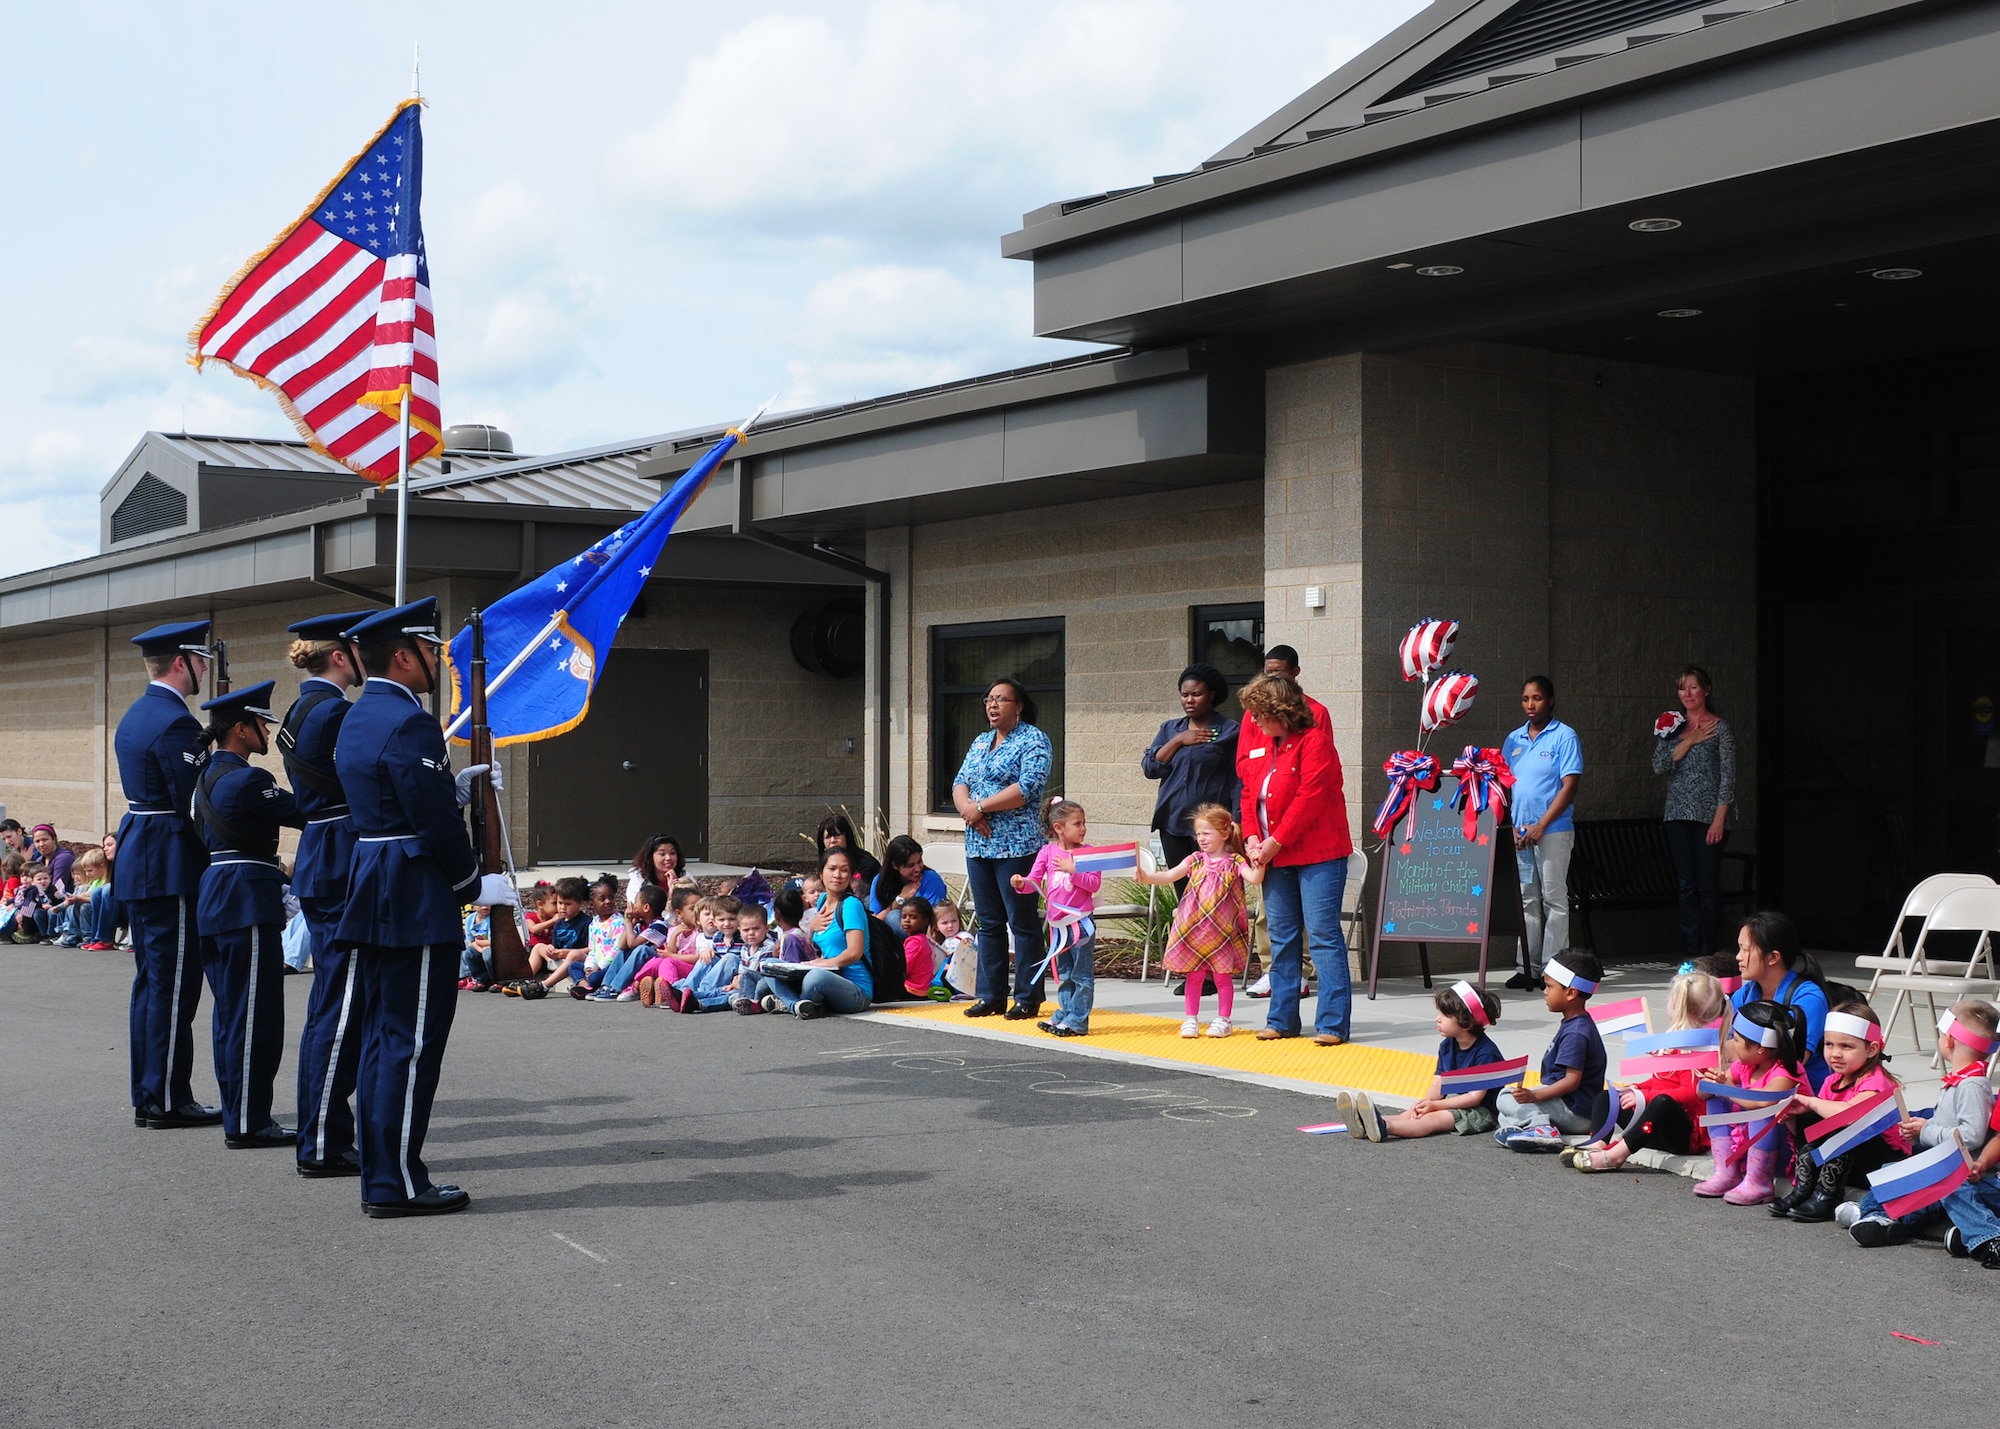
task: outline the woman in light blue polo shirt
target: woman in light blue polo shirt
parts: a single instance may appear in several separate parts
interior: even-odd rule
[[[1555,694],[1551,678],[1535,674],[1525,683],[1520,702],[1528,721],[1504,740],[1503,753],[1514,774],[1512,818],[1525,927],[1515,975],[1505,985],[1513,989],[1540,989],[1543,965],[1568,947],[1570,909],[1567,876],[1574,840],[1572,805],[1583,768],[1580,742],[1573,728],[1553,718]]]

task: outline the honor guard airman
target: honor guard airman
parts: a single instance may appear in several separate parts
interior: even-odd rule
[[[190,1083],[194,1047],[191,1032],[201,990],[200,936],[195,904],[208,853],[189,821],[191,800],[202,763],[200,728],[184,701],[199,690],[212,654],[207,646],[210,621],[160,625],[134,638],[151,680],[120,721],[113,741],[124,795],[130,807],[118,826],[113,893],[127,910],[136,969],[129,1012],[134,1123],[154,1128],[216,1125],[223,1112],[195,1102]]]
[[[357,960],[356,999],[362,1042],[355,1101],[363,1208],[372,1218],[437,1214],[463,1210],[471,1198],[456,1186],[433,1184],[420,1157],[456,1002],[463,904],[516,904],[518,897],[504,876],[483,878],[460,810],[468,800],[478,765],[453,779],[442,730],[420,700],[438,680],[442,643],[436,631],[436,599],[428,598],[364,618],[345,633],[359,649],[368,679],[340,729],[334,764],[348,802],[356,839],[346,906],[334,936]]]
[[[201,737],[213,747],[194,788],[191,819],[210,853],[197,904],[203,960],[216,1003],[213,1035],[226,1145],[234,1149],[292,1146],[296,1133],[271,1117],[273,1084],[284,1051],[283,868],[278,858],[280,828],[303,826],[295,797],[249,757],[268,753],[274,682],[265,681],[203,703],[210,720]]]
[[[294,856],[292,887],[306,921],[314,977],[299,1047],[297,1170],[307,1178],[359,1175],[351,1104],[360,1051],[355,992],[356,962],[333,936],[346,902],[347,883],[355,842],[346,798],[335,770],[334,751],[342,724],[350,709],[345,693],[362,682],[358,657],[342,633],[373,612],[361,611],[309,618],[291,625],[290,661],[307,674],[275,740],[306,823]]]

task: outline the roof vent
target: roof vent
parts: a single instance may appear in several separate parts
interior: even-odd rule
[[[1384,98],[1383,103],[1532,58],[1549,55],[1670,16],[1703,8],[1704,0],[1527,0],[1510,8]]]
[[[117,543],[184,526],[188,519],[186,494],[146,471],[113,511],[110,524],[111,542]]]
[[[457,452],[483,452],[512,455],[515,450],[510,434],[494,426],[483,424],[459,424],[446,427],[443,433],[445,450]]]

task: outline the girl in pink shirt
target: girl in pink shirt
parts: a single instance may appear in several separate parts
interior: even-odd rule
[[[1815,1120],[1839,1113],[1845,1104],[1899,1088],[1900,1083],[1885,1067],[1884,1034],[1874,1010],[1857,995],[1836,1001],[1827,1014],[1821,1051],[1830,1069],[1815,1095],[1797,1094],[1793,1104]],[[1892,1125],[1878,1137],[1814,1168],[1808,1153],[1800,1152],[1792,1193],[1773,1200],[1772,1213],[1809,1223],[1832,1220],[1847,1182],[1912,1152],[1899,1125]],[[1802,1147],[1807,1144],[1801,1136],[1796,1143]]]
[[[1042,823],[1049,840],[1040,850],[1027,876],[1015,875],[1010,881],[1016,893],[1038,890],[1043,896],[1048,924],[1049,956],[1043,968],[1053,962],[1059,978],[1056,1014],[1038,1024],[1039,1029],[1058,1037],[1086,1036],[1094,995],[1094,896],[1102,884],[1102,873],[1076,871],[1073,855],[1087,840],[1086,814],[1081,805],[1056,796],[1044,807]]]

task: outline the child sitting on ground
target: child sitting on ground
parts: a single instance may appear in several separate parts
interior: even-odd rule
[[[1937,1102],[1929,1114],[1904,1119],[1897,1128],[1922,1151],[1944,1144],[1956,1137],[1969,1155],[1983,1150],[1994,1106],[1994,1092],[1987,1080],[1987,1058],[2000,1027],[2000,1011],[1982,998],[1956,1001],[1938,1023],[1938,1049],[1947,1068]],[[1922,1208],[1899,1219],[1892,1219],[1871,1189],[1852,1212],[1848,1227],[1854,1241],[1865,1248],[1906,1243],[1912,1232],[1949,1214],[1941,1203]]]
[[[17,851],[9,850],[0,860],[0,871],[4,871],[4,884],[0,884],[0,900],[10,907],[23,881],[23,877],[27,864],[25,857]]]
[[[1952,1222],[1945,1239],[1947,1252],[1955,1258],[1974,1258],[1987,1269],[2000,1269],[2000,1180],[1995,1179],[1995,1167],[2000,1164],[2000,1102],[1996,1102],[1987,1124],[1983,1144],[1977,1148],[1967,1183],[1954,1191],[1940,1203]],[[1967,1142],[1966,1151],[1973,1152],[1974,1146]]]
[[[1531,1089],[1522,1084],[1501,1091],[1495,1104],[1499,1126],[1494,1139],[1513,1151],[1560,1151],[1564,1135],[1586,1135],[1596,1129],[1593,1113],[1603,1088],[1608,1062],[1602,1039],[1586,1008],[1603,977],[1600,960],[1590,951],[1571,948],[1544,964],[1544,1005],[1563,1018],[1541,1062],[1539,1087]]]
[[[581,877],[562,878],[556,883],[557,917],[549,927],[550,944],[547,949],[530,949],[531,970],[545,988],[552,989],[566,978],[580,978],[589,943],[590,915],[586,906],[589,899],[589,886]]]
[[[1800,1083],[1809,1046],[1809,1025],[1803,1007],[1760,999],[1737,1007],[1731,1016],[1722,1050],[1724,1060],[1734,1060],[1727,1078],[1732,1085],[1754,1091],[1790,1091]],[[1726,1125],[1709,1133],[1716,1173],[1693,1188],[1697,1197],[1720,1198],[1733,1205],[1764,1204],[1773,1197],[1775,1175],[1784,1152],[1782,1126],[1776,1122]],[[1736,1109],[1750,1111],[1756,1104],[1751,1102]]]
[[[1845,1104],[1899,1089],[1900,1084],[1883,1064],[1888,1060],[1883,1029],[1867,999],[1855,989],[1830,989],[1829,1008],[1824,1024],[1822,1054],[1830,1069],[1814,1096],[1801,1091],[1795,1098],[1794,1138],[1795,1167],[1791,1189],[1774,1197],[1770,1213],[1810,1224],[1833,1219],[1846,1185],[1894,1160],[1908,1155],[1911,1149],[1899,1125],[1815,1167],[1806,1133],[1809,1122],[1838,1114]]]
[[[728,1004],[739,983],[745,948],[743,925],[747,920],[763,926],[764,909],[756,903],[747,904],[733,895],[722,895],[712,900],[716,928],[710,940],[710,953],[705,957],[697,957],[688,972],[656,993],[656,1007],[662,998],[676,1011],[695,1013],[720,1009]]]
[[[4,923],[0,923],[0,935],[9,936],[15,944],[36,944],[44,939],[46,916],[54,901],[50,889],[52,873],[47,864],[36,864],[26,872]]]
[[[1336,1108],[1352,1136],[1378,1142],[1388,1138],[1411,1139],[1451,1132],[1468,1136],[1497,1128],[1497,1087],[1445,1095],[1435,1077],[1426,1095],[1406,1111],[1383,1117],[1364,1093],[1338,1093]],[[1497,996],[1462,980],[1435,993],[1436,1027],[1442,1039],[1435,1068],[1439,1074],[1465,1071],[1506,1060],[1485,1030],[1500,1018],[1501,1004]]]
[[[624,915],[617,910],[617,899],[622,886],[619,880],[607,874],[593,881],[589,887],[592,914],[582,977],[570,984],[570,995],[580,1001],[601,984],[606,973],[620,955],[618,936],[624,929]]]
[[[1608,1141],[1594,1140],[1573,1153],[1563,1152],[1563,1161],[1582,1173],[1613,1171],[1627,1162],[1634,1151],[1651,1148],[1681,1156],[1702,1155],[1708,1150],[1709,1137],[1698,1119],[1707,1112],[1706,1101],[1697,1091],[1697,1080],[1715,1073],[1678,1068],[1657,1074],[1621,1091],[1620,1127]],[[1715,976],[1686,962],[1671,984],[1668,995],[1669,1031],[1705,1029],[1720,1016],[1728,998]]]
[[[660,993],[671,984],[670,967],[691,962],[695,951],[700,910],[706,900],[691,886],[681,885],[665,896],[667,914],[643,925],[630,918],[621,942],[626,949],[641,948],[645,950],[632,978],[623,989],[600,988],[593,998],[635,1000],[647,1007],[661,1006]]]
[[[554,884],[539,880],[532,888],[524,892],[523,901],[527,931],[527,944],[531,951],[536,946],[547,948],[551,942],[551,929],[558,915],[557,896]]]
[[[490,908],[486,905],[474,905],[467,910],[463,918],[464,942],[461,957],[459,989],[463,991],[484,990],[492,981],[490,925]]]
[[[101,849],[91,848],[77,855],[71,867],[71,889],[61,900],[61,923],[58,940],[64,947],[91,947],[98,941],[95,931],[92,891],[95,885],[104,878],[105,862]]]
[[[778,945],[777,955],[787,962],[803,962],[813,956],[809,936],[801,926],[805,915],[806,897],[800,886],[787,885],[775,895],[773,904],[774,938]]]
[[[1235,976],[1247,966],[1250,937],[1246,885],[1262,884],[1265,869],[1247,862],[1240,832],[1228,808],[1215,804],[1203,804],[1192,815],[1196,851],[1170,869],[1149,873],[1142,867],[1136,871],[1140,883],[1165,886],[1186,880],[1186,886],[1175,911],[1163,960],[1169,971],[1184,975],[1184,1020],[1179,1035],[1190,1039],[1200,1034],[1199,1010],[1206,983],[1213,977],[1219,1014],[1206,1030],[1209,1037],[1221,1038],[1231,1035]]]
[[[796,962],[803,958],[785,957],[779,937],[771,927],[764,909],[757,904],[745,905],[739,921],[743,939],[737,970],[728,987],[728,1006],[741,1015],[757,1015],[764,1011],[754,994],[759,975],[755,967],[758,960],[770,957]],[[778,891],[774,901],[781,909],[788,898],[798,899],[797,888],[786,888]]]
[[[905,964],[905,989],[913,997],[929,997],[941,949],[935,940],[936,914],[931,902],[921,895],[912,895],[904,903],[900,911]]]
[[[585,996],[590,1000],[612,1001],[629,992],[632,996],[623,1000],[638,999],[638,977],[643,965],[678,934],[666,911],[671,900],[656,884],[640,883],[631,888],[615,941],[612,960]],[[687,895],[689,890],[677,889],[678,895]]]
[[[941,952],[934,987],[945,989],[948,1001],[976,997],[977,955],[976,940],[964,929],[962,912],[954,902],[946,901],[935,905],[935,929]]]

